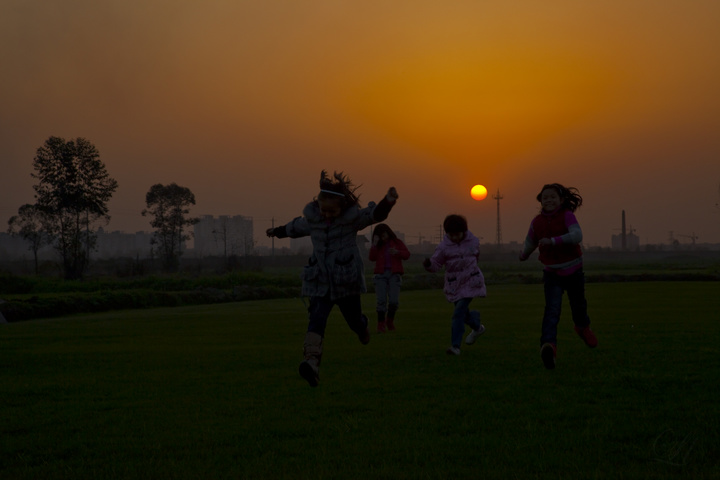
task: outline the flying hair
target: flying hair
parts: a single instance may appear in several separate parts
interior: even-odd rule
[[[341,172],[334,172],[333,176],[329,177],[326,171],[322,169],[319,183],[320,191],[317,199],[339,199],[343,200],[343,208],[359,204],[359,197],[355,192],[359,187],[354,186],[349,178]]]
[[[558,194],[562,202],[562,207],[573,212],[582,205],[583,201],[582,197],[579,193],[578,189],[573,187],[565,187],[559,183],[545,184],[536,197],[536,198],[540,203],[542,198],[542,192],[548,189],[554,189]]]

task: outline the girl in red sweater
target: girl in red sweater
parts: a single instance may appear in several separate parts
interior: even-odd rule
[[[582,232],[574,213],[582,204],[582,198],[576,189],[555,183],[544,185],[536,198],[542,205],[541,213],[532,220],[520,258],[521,262],[526,260],[533,251],[539,247],[539,259],[544,265],[543,275],[545,302],[541,338],[541,357],[546,368],[554,369],[557,350],[557,326],[559,322],[563,293],[567,292],[575,330],[587,345],[592,348],[597,347],[597,339],[590,327],[590,320],[588,316],[581,248]]]
[[[377,302],[376,310],[378,321],[377,331],[382,334],[388,330],[395,331],[394,319],[399,306],[399,294],[404,270],[402,262],[410,257],[410,253],[405,244],[398,238],[387,224],[381,223],[375,227],[372,238],[372,243],[369,254],[369,261],[375,261],[374,280]]]

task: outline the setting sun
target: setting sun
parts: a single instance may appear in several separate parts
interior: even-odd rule
[[[487,188],[482,185],[475,185],[471,190],[471,197],[474,199],[479,201],[485,199],[487,195]]]

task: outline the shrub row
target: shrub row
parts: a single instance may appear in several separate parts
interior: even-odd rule
[[[285,298],[299,295],[300,291],[299,287],[256,286],[242,285],[229,291],[213,288],[198,288],[186,291],[128,290],[121,291],[116,290],[97,292],[81,292],[62,294],[48,294],[34,295],[25,299],[12,299],[0,303],[0,312],[7,322],[11,322],[60,316],[81,313],[89,313],[115,310],[181,306],[279,298]]]
[[[300,295],[300,282],[296,275],[278,276],[255,273],[234,273],[223,276],[195,278],[171,277],[151,277],[130,281],[108,280],[94,280],[86,282],[72,282],[0,275],[0,293],[11,296],[0,302],[0,313],[9,322],[76,314],[128,309],[166,307],[238,301],[296,297]],[[684,273],[645,273],[641,274],[592,274],[586,276],[587,282],[686,281],[720,281],[720,274]],[[405,274],[402,289],[407,290],[419,290],[442,289],[444,281],[443,273]],[[486,278],[487,284],[526,284],[541,283],[542,275],[510,272],[488,272]],[[367,277],[368,292],[374,292],[372,276]]]

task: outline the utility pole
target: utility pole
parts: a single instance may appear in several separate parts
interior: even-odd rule
[[[496,234],[496,238],[497,248],[500,249],[502,242],[501,224],[500,209],[500,200],[504,199],[500,194],[499,188],[498,187],[497,194],[492,197],[497,200],[497,217]]]

